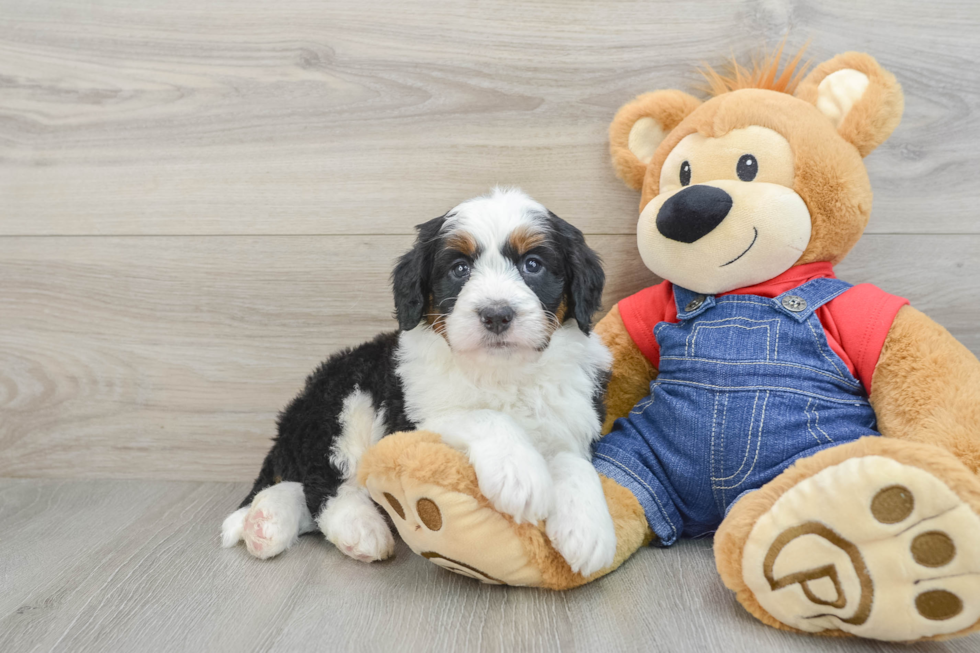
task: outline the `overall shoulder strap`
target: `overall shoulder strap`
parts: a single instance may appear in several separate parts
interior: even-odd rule
[[[825,277],[812,280],[798,287],[785,292],[771,300],[777,309],[798,321],[802,322],[809,318],[818,308],[837,297],[852,287],[850,283],[834,278]]]
[[[699,294],[681,287],[675,284],[673,287],[674,296],[677,309],[677,320],[682,321],[695,317],[715,305],[715,299],[714,295]]]

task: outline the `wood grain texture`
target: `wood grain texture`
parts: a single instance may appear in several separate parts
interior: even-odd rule
[[[394,327],[387,277],[392,260],[412,242],[408,236],[341,237],[134,237],[0,238],[0,310],[3,317],[0,358],[0,476],[246,480],[253,478],[274,434],[274,415],[298,391],[305,376],[328,354]],[[871,282],[908,299],[949,329],[973,351],[979,353],[980,236],[869,236],[864,238],[837,273],[851,282]],[[632,236],[590,236],[589,241],[604,258],[609,276],[605,306],[657,281],[640,263]]]
[[[289,237],[0,238],[0,314],[4,315],[0,351],[0,475],[245,480],[253,476],[274,432],[274,416],[299,390],[306,375],[330,353],[395,328],[388,276],[393,260],[412,244],[409,236]],[[606,260],[609,273],[608,298],[624,297],[656,280],[640,263],[633,239],[622,236],[596,236],[589,239]]]
[[[517,184],[589,233],[631,234],[638,198],[615,179],[606,152],[606,129],[617,107],[641,92],[668,87],[690,89],[699,81],[693,67],[734,53],[744,56],[791,33],[791,46],[812,39],[811,55],[818,62],[844,50],[867,50],[897,75],[907,94],[905,118],[892,139],[867,160],[878,196],[870,230],[877,233],[980,233],[975,206],[980,165],[980,4],[972,0],[855,2],[851,0],[812,2],[737,0],[578,3],[489,0],[473,3],[367,0],[211,0],[113,0],[97,3],[0,0],[0,234],[407,234],[420,215],[433,216],[496,183]]]
[[[345,558],[317,534],[308,535],[284,555],[266,562],[250,558],[242,547],[219,549],[218,524],[247,490],[246,484],[109,481],[0,480],[0,650],[16,653],[31,651],[113,652],[118,651],[469,651],[552,651],[781,653],[785,651],[832,653],[854,652],[967,653],[980,648],[980,634],[956,641],[908,646],[856,640],[793,635],[768,628],[748,615],[716,576],[710,540],[686,541],[668,550],[643,549],[612,575],[578,589],[563,593],[485,585],[446,571],[415,555],[399,540],[393,560],[368,565]]]

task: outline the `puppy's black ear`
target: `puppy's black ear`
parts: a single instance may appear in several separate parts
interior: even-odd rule
[[[418,234],[413,248],[401,256],[391,275],[395,308],[395,316],[401,330],[408,331],[418,325],[427,309],[428,300],[431,290],[431,271],[435,254],[439,241],[439,233],[445,221],[445,215],[416,226]]]
[[[565,289],[568,315],[575,318],[581,331],[586,334],[590,333],[592,317],[601,306],[605,277],[600,257],[586,243],[581,231],[549,211],[549,218],[552,223],[552,229],[565,257]]]

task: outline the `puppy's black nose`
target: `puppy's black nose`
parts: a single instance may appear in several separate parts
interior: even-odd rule
[[[685,188],[665,201],[658,213],[656,223],[658,231],[666,238],[684,243],[693,243],[709,233],[719,225],[729,213],[733,203],[731,196],[720,188],[703,185],[697,185]]]
[[[515,310],[506,304],[495,304],[479,310],[478,314],[482,323],[486,329],[495,334],[500,334],[507,330],[515,316]]]

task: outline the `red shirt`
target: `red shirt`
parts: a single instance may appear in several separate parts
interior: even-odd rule
[[[823,327],[830,347],[844,361],[851,373],[863,384],[870,397],[872,377],[889,330],[900,308],[910,303],[906,299],[889,294],[870,284],[858,284],[816,310],[816,314]],[[659,346],[653,333],[654,326],[661,322],[678,323],[677,310],[671,282],[665,281],[619,301],[618,306],[626,329],[641,351],[655,368],[659,368]],[[817,262],[794,267],[766,282],[719,295],[753,295],[772,298],[816,278],[826,277],[835,278],[831,264],[827,262]]]

